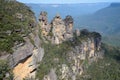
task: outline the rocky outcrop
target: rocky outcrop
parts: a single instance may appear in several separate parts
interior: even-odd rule
[[[16,80],[23,80],[25,78],[35,78],[35,76],[38,64],[42,59],[42,58],[44,54],[44,50],[41,48],[39,49],[34,49],[32,54],[33,55],[27,58],[25,58],[27,59],[23,61],[18,63],[18,65],[17,65],[13,68],[14,78]]]
[[[24,37],[25,43],[22,43],[18,45],[14,46],[14,53],[12,54],[8,57],[9,61],[9,64],[10,66],[13,70],[14,76],[14,80],[23,80],[25,78],[35,78],[36,71],[38,66],[38,64],[42,59],[44,55],[44,50],[45,49],[41,48],[40,44],[40,40],[37,33],[38,33],[38,30],[36,30],[35,34],[31,33],[30,35],[29,33],[29,37]]]
[[[76,80],[81,79],[77,77],[81,77],[86,74],[85,73],[85,72],[91,63],[95,62],[99,59],[102,59],[104,54],[104,50],[101,49],[101,36],[100,34],[95,32],[91,33],[88,31],[86,32],[86,30],[82,30],[85,31],[85,32],[84,36],[85,35],[87,36],[83,37],[83,32],[82,33],[79,37],[77,37],[79,40],[74,39],[71,41],[70,39],[70,43],[74,44],[73,45],[72,47],[71,45],[71,50],[68,51],[65,56],[66,60],[67,63],[63,62],[60,62],[61,63],[63,64],[59,64],[58,65],[57,67],[57,64],[55,68],[57,69],[56,73],[58,73],[53,75],[57,75],[57,80]],[[51,80],[53,79],[49,77],[49,74],[44,76],[45,80]],[[59,59],[58,57],[57,62],[59,63]],[[82,41],[79,41],[80,39]]]
[[[41,34],[43,36],[47,36],[50,31],[50,27],[51,27],[48,23],[47,17],[47,13],[45,12],[41,12],[40,14],[39,21]]]
[[[95,42],[92,40],[88,39],[87,41],[83,41],[80,45],[74,47],[71,52],[67,53],[69,54],[69,58],[68,58],[70,62],[74,62],[72,63],[71,64],[72,70],[71,73],[73,74],[73,78],[74,77],[79,75],[80,77],[84,72],[84,68],[86,64],[89,65],[93,62],[96,61],[97,61],[98,58],[102,58],[103,54],[104,53],[100,50],[96,51],[96,49],[99,47],[95,47]]]
[[[66,28],[66,32],[64,36],[65,40],[68,40],[73,37],[73,24],[74,22],[72,16],[69,15],[65,17],[67,18],[64,19],[64,21]]]
[[[63,20],[58,13],[57,15],[56,15],[51,22],[52,23],[48,23],[47,18],[47,13],[45,12],[41,12],[40,14],[39,23],[41,31],[41,37],[42,35],[44,39],[44,37],[48,39],[47,40],[51,41],[53,44],[58,44],[62,43],[62,42],[67,40],[73,37],[73,31],[72,33],[73,27],[73,18],[70,16],[65,16],[67,17]]]
[[[11,57],[9,59],[10,63],[9,63],[12,68],[16,66],[18,63],[27,58],[31,56],[32,54],[33,49],[34,47],[30,42],[28,38],[26,38],[26,43],[25,44],[23,43],[22,42],[20,46],[20,44],[15,46],[14,49],[14,53],[8,57]]]
[[[47,17],[47,13],[46,12],[42,12],[40,13],[39,22],[39,27],[36,27],[26,36],[23,36],[25,41],[24,43],[18,44],[13,47],[14,53],[10,55],[9,56],[8,58],[10,67],[13,69],[14,76],[14,80],[22,80],[25,78],[35,78],[35,75],[38,67],[38,63],[43,62],[42,59],[44,55],[44,51],[45,48],[46,50],[46,45],[43,50],[41,43],[44,45],[44,43],[49,42],[49,44],[53,45],[57,44],[56,47],[62,47],[58,45],[60,44],[69,45],[69,51],[67,49],[68,47],[68,46],[64,48],[67,48],[62,50],[63,49],[58,48],[60,52],[62,52],[60,55],[65,56],[64,59],[63,59],[57,55],[55,55],[55,57],[53,57],[53,60],[49,60],[54,62],[57,64],[58,62],[58,65],[54,65],[54,67],[50,68],[50,70],[46,73],[48,74],[42,75],[43,77],[44,78],[39,80],[77,80],[78,76],[79,76],[83,75],[86,68],[89,65],[93,62],[97,61],[98,59],[103,57],[103,53],[104,53],[101,48],[101,36],[99,33],[93,32],[89,32],[89,31],[85,29],[80,31],[81,30],[75,29],[77,30],[73,31],[73,22],[74,24],[73,18],[69,15],[64,19],[61,18],[59,14],[56,15],[51,22],[52,23],[48,23]],[[18,13],[16,15],[17,18],[22,19],[22,14]],[[57,54],[58,51],[53,50],[54,53]],[[48,52],[48,53],[45,53],[45,55],[48,55],[49,53],[49,50],[46,51]],[[49,65],[51,66],[49,67],[53,66],[54,63],[53,63]],[[68,44],[64,44],[63,42],[68,42]],[[35,23],[30,23],[32,27],[32,24],[35,26],[34,24]],[[51,57],[54,56],[54,55],[50,56],[47,57]],[[65,50],[67,50],[68,51],[63,52]],[[62,54],[65,53],[65,55]],[[47,64],[45,63],[44,63],[45,65]],[[47,48],[48,49],[49,49],[49,47]],[[44,60],[47,58],[43,59]],[[40,31],[40,35],[39,33]]]
[[[70,42],[72,46],[65,56],[66,59],[68,64],[63,63],[65,62],[60,62],[64,64],[59,65],[59,70],[56,65],[55,70],[56,68],[58,73],[60,74],[55,74],[56,71],[52,69],[51,68],[50,73],[46,74],[43,79],[44,80],[77,80],[78,76],[80,76],[84,74],[85,70],[88,66],[89,65],[93,62],[97,61],[99,58],[103,58],[104,51],[101,48],[101,35],[99,33],[95,32],[90,32],[86,29],[81,30],[77,29],[74,31],[73,30],[73,22],[74,24],[73,18],[69,15],[63,20],[58,13],[53,19],[50,24],[48,23],[47,18],[47,13],[45,12],[41,12],[39,22],[41,33],[42,38],[47,41],[47,40],[51,42],[53,44],[60,44],[66,41]],[[59,58],[57,58],[57,62],[59,62]],[[52,76],[49,74],[53,74]]]
[[[52,26],[51,33],[53,34],[53,38],[52,42],[56,44],[58,44],[62,43],[62,42],[64,39],[64,35],[66,32],[65,26],[63,21],[59,15],[56,15],[52,21],[51,26]]]

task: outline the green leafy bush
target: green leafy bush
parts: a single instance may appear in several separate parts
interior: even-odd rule
[[[5,52],[12,53],[12,51],[13,53],[12,48],[15,44],[16,43],[18,44],[24,42],[24,40],[22,36],[24,35],[28,35],[31,31],[34,26],[35,20],[34,22],[35,17],[34,19],[34,14],[30,9],[30,8],[21,3],[20,3],[16,1],[14,2],[15,1],[0,0],[0,52],[7,51]]]
[[[63,64],[66,63],[64,64],[69,64],[69,62],[67,62],[66,58],[67,60],[66,55],[68,54],[66,54],[69,50],[70,52],[71,47],[69,43],[67,42],[65,42],[59,45],[54,45],[50,43],[43,43],[42,46],[45,50],[45,54],[43,58],[42,62],[40,62],[40,64],[37,70],[37,76],[36,74],[37,78],[41,79],[45,76],[43,75],[47,75],[51,68],[59,68],[59,65]],[[57,58],[58,61],[56,61]]]
[[[9,73],[10,72],[10,68],[8,66],[7,61],[1,60],[0,61],[0,80],[2,80],[6,77],[6,73]],[[10,75],[9,77],[11,77]]]
[[[86,71],[86,74],[90,75],[90,77],[86,79],[85,77],[83,80],[119,80],[120,78],[120,74],[119,76],[120,72],[120,52],[119,48],[117,48],[103,44],[102,43],[102,47],[105,51],[105,54],[104,59],[98,60],[98,62],[96,63],[92,63]]]

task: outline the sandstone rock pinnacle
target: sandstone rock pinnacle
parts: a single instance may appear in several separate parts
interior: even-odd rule
[[[63,19],[62,19],[59,14],[56,15],[51,22],[52,23],[48,23],[47,16],[47,12],[41,12],[40,15],[39,20],[41,32],[41,35],[52,42],[54,44],[58,44],[62,43],[62,42],[67,40],[73,37],[73,21],[74,23],[72,16],[69,15],[65,17],[67,18]]]

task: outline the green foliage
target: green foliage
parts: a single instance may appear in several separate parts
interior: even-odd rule
[[[120,52],[119,48],[117,48],[103,44],[102,48],[105,49],[105,54],[104,59],[98,60],[98,62],[96,63],[92,63],[86,71],[87,74],[91,76],[90,77],[86,79],[85,77],[83,80],[119,80],[120,78],[120,74],[119,76],[120,72]]]
[[[34,45],[34,47],[36,47],[34,41],[30,35],[28,35],[28,37],[32,45]]]
[[[0,80],[6,79],[5,80],[12,80],[13,79],[12,73],[10,72],[10,68],[8,67],[7,61],[4,61],[4,60],[0,60]],[[8,73],[11,74],[8,77],[6,77],[6,73]],[[5,77],[6,77],[6,78]]]
[[[69,42],[65,42],[59,45],[55,45],[48,43],[43,43],[42,46],[45,50],[45,54],[43,58],[42,62],[40,62],[40,64],[37,70],[38,71],[37,74],[37,78],[41,79],[45,76],[43,75],[47,75],[51,68],[57,68],[57,71],[60,66],[58,65],[64,64],[64,63],[69,65],[69,62],[67,62],[66,58],[67,60],[66,56],[67,54],[66,53],[71,50],[71,44],[70,46]]]
[[[11,53],[13,52],[11,48],[15,45],[15,41],[18,44],[22,42],[24,42],[22,35],[26,35],[30,33],[31,31],[31,27],[29,26],[33,23],[34,23],[33,17],[34,18],[33,14],[34,14],[28,7],[21,3],[17,2],[10,1],[10,2],[6,0],[0,0],[0,52],[7,51],[5,52]],[[20,18],[18,17],[21,16]]]
[[[54,26],[52,26],[48,35],[51,37],[53,36],[53,31],[52,33],[53,27]]]
[[[103,42],[112,46],[116,47],[120,47],[120,37],[117,35],[112,35],[110,36],[104,36],[102,39]]]

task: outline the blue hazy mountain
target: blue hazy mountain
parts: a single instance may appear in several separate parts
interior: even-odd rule
[[[31,6],[31,8],[34,12],[37,18],[38,18],[41,11],[45,11],[48,12],[48,17],[49,21],[57,14],[59,13],[63,19],[66,15],[70,15],[74,17],[73,18],[77,17],[81,15],[84,15],[91,14],[102,8],[103,8],[109,5],[109,3],[81,3],[79,4],[27,4],[30,8]]]
[[[86,28],[90,30],[93,30],[99,32],[104,36],[103,41],[107,43],[111,43],[109,44],[116,46],[120,46],[120,3],[112,3],[111,5],[105,8],[101,9],[97,11],[93,14],[84,16],[80,16],[76,18],[76,23],[75,25],[79,28]]]
[[[120,3],[113,3],[109,6],[104,8],[97,11],[93,14],[84,16],[81,16],[77,17],[76,24],[77,22],[77,27],[82,28],[83,26],[92,30],[94,30],[100,32],[104,34],[111,35],[120,35]]]

